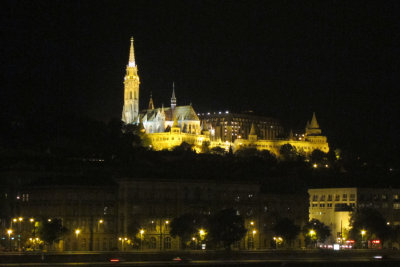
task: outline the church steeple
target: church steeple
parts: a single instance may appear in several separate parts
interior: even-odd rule
[[[176,104],[177,100],[176,102],[175,91],[175,86],[173,81],[173,88],[171,100],[171,109],[174,109],[176,106]]]
[[[152,93],[150,93],[150,97],[148,109],[154,109],[154,105],[152,97]]]
[[[134,67],[136,66],[135,61],[134,50],[134,46],[133,44],[134,40],[132,36],[131,38],[131,43],[130,48],[129,61],[128,66],[130,67]]]
[[[138,74],[138,69],[135,60],[134,52],[133,37],[131,37],[130,44],[130,48],[128,65],[126,67],[126,74],[124,78],[124,103],[122,115],[122,120],[127,124],[138,123],[139,113],[139,86],[140,82]]]

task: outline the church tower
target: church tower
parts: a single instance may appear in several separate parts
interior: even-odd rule
[[[176,106],[176,102],[175,91],[174,81],[173,84],[173,88],[171,100],[171,109],[174,110]]]
[[[126,68],[126,74],[124,80],[124,103],[122,115],[122,119],[126,124],[130,124],[138,122],[139,108],[139,87],[140,81],[139,79],[137,66],[135,62],[134,49],[133,41],[133,37],[131,37],[129,60],[128,64]]]

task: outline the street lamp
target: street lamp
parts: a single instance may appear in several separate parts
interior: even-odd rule
[[[311,229],[309,232],[309,233],[311,240],[314,244],[315,247],[316,245],[315,240],[313,240],[317,238],[315,238],[316,234],[315,230]]]
[[[140,231],[140,248],[142,251],[142,243],[143,235],[145,231],[142,229]]]
[[[366,234],[366,230],[361,230],[362,242],[362,247],[364,247],[364,235]]]
[[[80,229],[76,229],[75,232],[77,238],[78,238],[81,231]]]
[[[7,232],[8,236],[9,234],[9,238],[10,252],[11,250],[11,235],[13,232],[13,230],[12,229],[8,229]]]

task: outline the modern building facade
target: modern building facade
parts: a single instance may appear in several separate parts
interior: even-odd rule
[[[387,221],[388,225],[400,225],[400,189],[368,188],[323,188],[319,189],[308,189],[310,199],[309,214],[310,219],[317,219],[331,228],[332,234],[330,242],[335,242],[339,238],[343,238],[347,239],[350,226],[350,218],[353,211],[358,207],[368,207],[376,209],[382,214]]]

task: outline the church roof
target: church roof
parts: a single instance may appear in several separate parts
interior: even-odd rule
[[[177,120],[199,120],[199,118],[194,110],[192,106],[188,105],[186,106],[177,106],[173,109],[169,108],[164,108],[165,120],[168,121],[173,121],[174,119],[174,114],[177,118]],[[147,114],[147,120],[150,121],[155,119],[158,113],[162,111],[162,108],[157,108],[155,109],[150,109],[142,110],[140,113],[140,118],[144,118]]]

